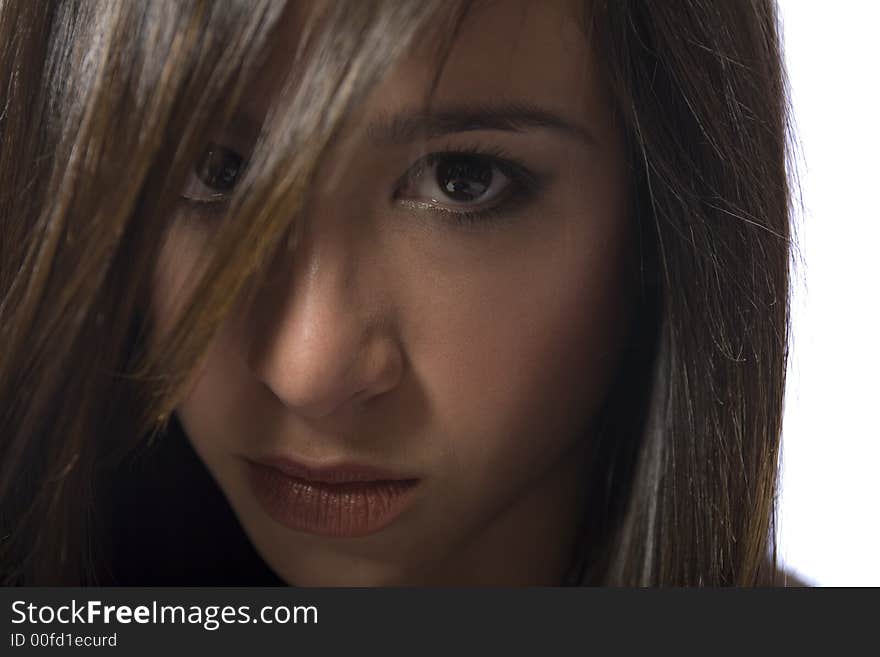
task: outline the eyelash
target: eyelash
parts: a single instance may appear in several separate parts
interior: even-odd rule
[[[195,163],[187,181],[185,190],[180,197],[201,214],[208,215],[212,217],[221,215],[225,213],[231,193],[244,171],[247,165],[245,158],[232,148],[229,148],[218,143],[212,143],[205,150],[200,160]],[[200,168],[206,165],[208,159],[214,152],[221,152],[231,155],[234,159],[238,168],[235,173],[236,177],[227,191],[215,192],[209,192],[205,194],[190,192],[189,188],[195,184],[211,191],[211,186],[203,180],[199,172]]]
[[[464,147],[450,145],[441,150],[427,154],[417,161],[395,182],[392,197],[398,204],[415,211],[431,212],[438,215],[445,221],[457,226],[472,228],[483,224],[490,225],[511,217],[515,212],[522,209],[538,196],[545,182],[544,178],[534,172],[524,163],[497,146],[485,147],[475,144]],[[425,200],[398,198],[405,185],[416,181],[436,164],[446,159],[468,157],[500,171],[508,180],[507,186],[500,194],[500,199],[479,210],[458,210],[441,206]],[[221,215],[225,212],[229,199],[229,192],[212,194],[209,198],[199,198],[193,194],[184,193],[180,196],[201,213],[213,216]],[[211,149],[223,149],[238,159],[241,166],[237,174],[239,178],[247,165],[246,160],[232,149],[213,143]],[[190,174],[198,179],[197,184],[207,187],[195,170]],[[204,165],[204,159],[195,166]]]
[[[394,198],[405,206],[438,214],[451,223],[465,227],[495,223],[504,219],[512,218],[512,214],[529,204],[539,193],[544,181],[542,177],[535,173],[524,163],[497,146],[485,147],[474,144],[466,147],[450,145],[440,151],[433,152],[419,159],[395,184]],[[416,180],[428,170],[445,158],[459,158],[468,156],[499,171],[509,180],[507,188],[501,192],[500,200],[493,201],[488,207],[477,210],[458,210],[439,206],[434,203],[412,199],[401,199],[397,198],[403,186]]]

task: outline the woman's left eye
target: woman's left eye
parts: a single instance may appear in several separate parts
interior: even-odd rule
[[[518,163],[492,155],[455,151],[430,154],[415,164],[403,178],[395,193],[395,199],[410,205],[443,212],[463,221],[481,218],[507,208],[509,203],[534,190],[538,182],[535,176]]]
[[[207,148],[189,176],[182,195],[188,199],[200,202],[215,202],[227,200],[230,193],[238,181],[244,167],[244,158],[236,151],[212,142]]]

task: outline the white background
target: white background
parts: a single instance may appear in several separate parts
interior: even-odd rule
[[[880,140],[877,127],[880,114],[880,3],[870,0],[835,1],[779,0],[798,143],[798,172],[804,207],[796,213],[800,257],[794,272],[792,361],[789,374],[783,432],[783,472],[779,517],[782,561],[812,584],[831,586],[880,585],[880,435],[877,419],[880,365],[880,324],[877,259],[880,248]]]

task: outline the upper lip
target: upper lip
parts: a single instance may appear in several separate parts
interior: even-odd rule
[[[333,465],[310,465],[285,457],[269,457],[251,460],[252,462],[275,469],[288,476],[312,482],[339,484],[353,482],[391,481],[410,481],[418,478],[408,475],[404,475],[384,469],[371,466],[353,463],[340,463]]]

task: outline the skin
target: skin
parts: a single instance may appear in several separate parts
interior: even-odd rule
[[[220,486],[258,552],[283,580],[294,585],[557,585],[568,568],[581,509],[585,459],[595,418],[625,345],[634,289],[633,240],[626,212],[625,169],[621,139],[572,1],[477,3],[462,26],[434,94],[435,107],[510,101],[540,106],[589,133],[589,138],[544,127],[528,127],[518,131],[479,129],[410,143],[376,144],[357,130],[380,116],[421,105],[438,64],[434,54],[418,50],[395,66],[373,91],[320,171],[294,256],[274,263],[271,279],[249,305],[238,304],[214,342],[193,385],[176,411],[192,444]],[[413,505],[390,526],[360,538],[322,538],[281,527],[261,509],[248,485],[244,460],[279,455],[313,463],[358,462],[421,478]],[[424,153],[474,146],[503,149],[546,180],[538,195],[527,204],[468,227],[454,224],[426,198],[415,207],[394,196],[396,182]],[[175,296],[200,250],[200,233],[183,221],[174,228],[156,270],[154,302],[159,332],[173,324]]]

